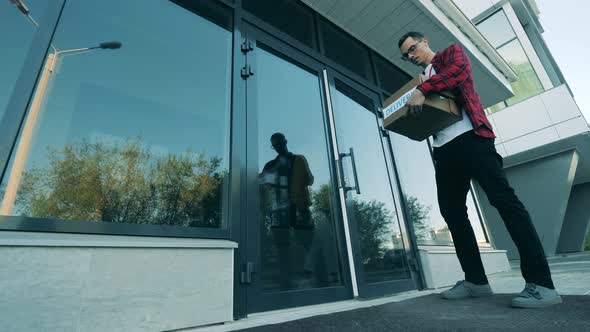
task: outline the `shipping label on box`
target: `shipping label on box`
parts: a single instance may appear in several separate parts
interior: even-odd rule
[[[403,96],[396,100],[388,106],[383,110],[384,116],[384,118],[386,118],[394,113],[404,107],[411,96],[416,89],[416,87],[414,87],[406,93]]]

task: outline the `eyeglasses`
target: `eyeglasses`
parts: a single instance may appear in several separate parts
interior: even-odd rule
[[[402,54],[401,58],[403,59],[401,60],[407,61],[409,60],[409,56],[410,54],[414,55],[415,50],[416,52],[417,45],[423,40],[420,40],[409,48],[407,52]]]

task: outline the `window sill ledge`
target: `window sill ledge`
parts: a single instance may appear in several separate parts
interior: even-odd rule
[[[0,247],[13,246],[40,247],[106,247],[147,248],[189,248],[212,249],[234,249],[238,247],[237,243],[228,240],[181,238],[134,236],[103,235],[85,234],[51,233],[37,232],[6,231],[0,231]]]

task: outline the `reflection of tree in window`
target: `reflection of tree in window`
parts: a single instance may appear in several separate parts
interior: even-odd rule
[[[429,224],[430,218],[430,207],[426,206],[419,202],[418,198],[413,196],[409,196],[407,200],[407,205],[409,212],[415,235],[418,241],[432,239],[432,235],[434,230],[432,226]]]
[[[83,142],[67,145],[62,149],[48,148],[48,166],[26,171],[17,198],[17,214],[30,216],[74,220],[103,221],[142,224],[152,224],[197,227],[221,227],[223,184],[227,172],[220,169],[221,157],[207,157],[203,154],[196,154],[190,151],[179,155],[170,154],[159,156],[152,155],[148,149],[144,148],[140,139],[126,141],[122,145]]]
[[[354,199],[353,204],[354,217],[357,221],[358,233],[365,266],[369,268],[375,265],[380,265],[385,255],[388,248],[386,242],[391,241],[391,230],[390,226],[393,219],[391,211],[385,208],[385,203],[374,200],[367,202]]]
[[[392,212],[387,209],[384,203],[373,200],[366,202],[353,199],[353,205],[354,217],[357,222],[361,250],[366,266],[377,265],[382,265],[382,261],[390,247],[387,243],[395,240],[399,238],[399,234],[393,234],[391,225],[394,219]],[[324,222],[331,222],[332,218],[331,199],[332,192],[329,185],[325,184],[320,186],[320,190],[312,192],[313,202],[313,212],[315,223]],[[400,241],[395,249],[403,250],[400,239]]]

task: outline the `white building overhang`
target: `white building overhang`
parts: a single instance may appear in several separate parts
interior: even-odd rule
[[[326,18],[390,61],[411,76],[416,76],[421,69],[401,59],[397,41],[407,31],[419,31],[428,37],[431,47],[434,51],[441,50],[453,43],[458,43],[466,50],[472,61],[472,69],[477,91],[485,108],[511,97],[513,93],[507,78],[513,75],[493,48],[482,45],[481,40],[485,40],[474,27],[462,23],[469,22],[468,18],[464,16],[465,22],[458,22],[457,13],[445,13],[441,7],[448,7],[446,2],[452,5],[452,0],[437,0],[438,4],[431,0],[301,0],[306,4]]]

